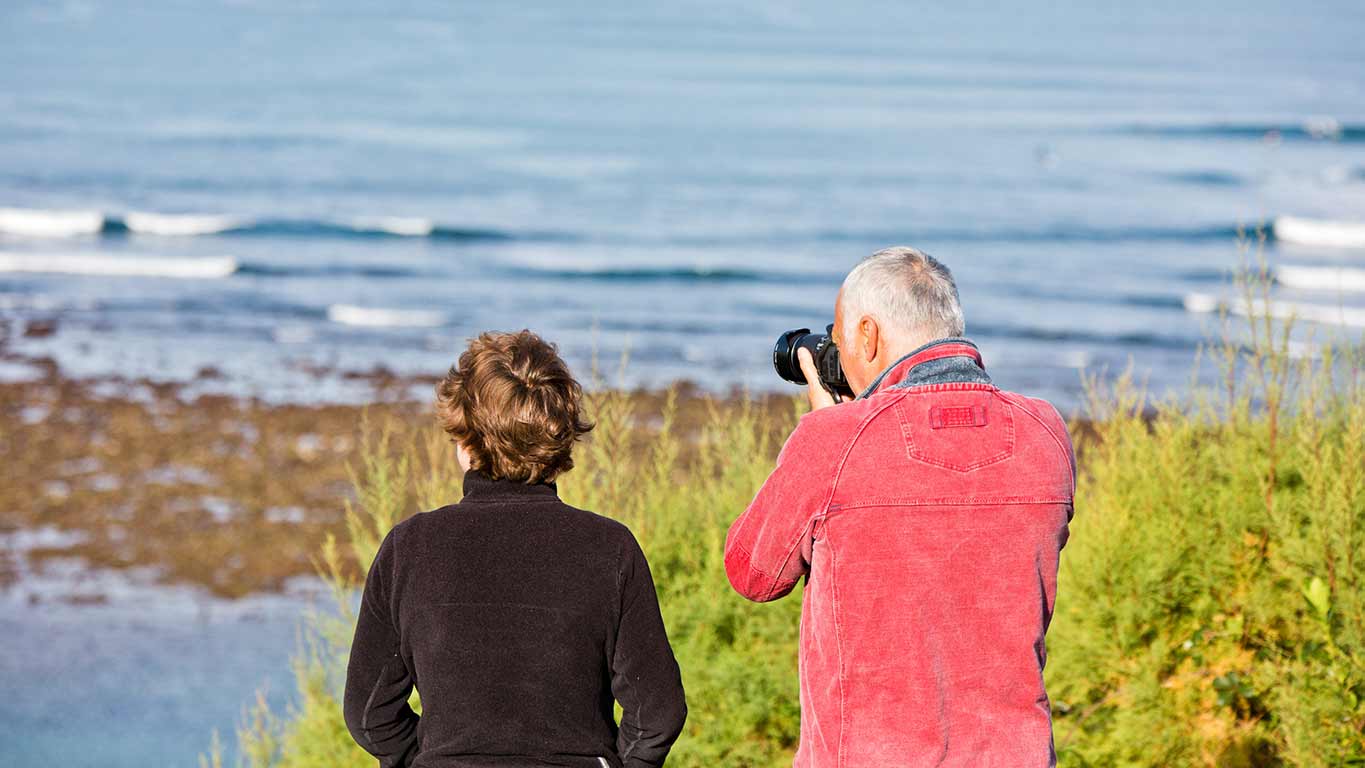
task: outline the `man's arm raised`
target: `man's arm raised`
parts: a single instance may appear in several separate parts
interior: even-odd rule
[[[826,411],[807,413],[790,436],[778,457],[777,465],[744,513],[731,525],[725,547],[725,565],[728,577],[735,590],[748,599],[761,602],[777,599],[789,593],[809,568],[814,527],[829,505],[832,496],[838,459],[846,440],[834,427],[839,420]]]

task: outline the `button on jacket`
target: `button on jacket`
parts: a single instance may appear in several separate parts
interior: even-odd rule
[[[354,739],[385,766],[481,768],[536,765],[578,768],[646,768],[661,766],[687,715],[678,667],[668,643],[648,565],[634,537],[623,524],[562,504],[553,486],[494,480],[476,471],[466,474],[461,503],[414,516],[396,526],[383,542],[367,577],[348,669],[344,701],[345,719]],[[406,703],[414,686],[420,691],[423,709],[420,719]],[[619,729],[612,714],[615,700],[623,709]]]
[[[859,399],[806,414],[783,448],[773,472],[728,534],[724,564],[733,587],[748,599],[768,602],[786,595],[806,576],[800,635],[801,736],[795,766],[817,768],[912,766],[997,766],[1013,768],[1054,765],[1049,702],[1044,687],[1045,635],[1054,607],[1059,554],[1067,538],[1075,487],[1074,456],[1065,423],[1051,404],[993,387],[974,345],[962,338],[928,344],[890,367]]]

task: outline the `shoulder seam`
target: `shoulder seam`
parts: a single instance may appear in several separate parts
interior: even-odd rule
[[[888,399],[862,419],[854,433],[850,438],[839,459],[825,503],[822,505],[820,515],[826,515],[831,504],[845,465],[853,449],[861,435],[875,418],[907,396],[905,392],[897,392],[897,396]]]
[[[815,522],[827,515],[846,461],[858,439],[872,421],[883,412],[904,397],[903,393],[898,392],[896,397],[887,398],[887,402],[878,405],[875,410],[863,417],[841,451],[824,500],[801,528],[794,539],[786,547],[786,553],[777,570],[782,573],[802,540]],[[770,598],[777,588],[777,580],[765,595],[765,600]]]
[[[1049,425],[1025,403],[1019,402],[1017,398],[1022,396],[1002,390],[998,390],[997,395],[1021,409],[1040,425],[1053,440],[1069,468],[1072,466],[1072,452],[1067,447],[1069,439],[1065,442],[1059,437],[1054,429]],[[1074,471],[1071,472],[1072,498],[1074,499],[1076,488],[1076,476]],[[1048,403],[1057,414],[1060,420],[1060,414],[1055,407]]]

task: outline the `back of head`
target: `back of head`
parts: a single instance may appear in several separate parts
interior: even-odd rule
[[[846,336],[852,337],[850,330],[862,316],[872,316],[883,330],[914,346],[941,338],[962,336],[965,331],[965,322],[952,272],[936,259],[912,247],[897,246],[878,251],[856,265],[844,281],[841,297]]]
[[[593,426],[582,418],[582,390],[553,346],[528,330],[512,333],[486,332],[471,341],[468,348],[437,387],[437,415],[443,429],[468,452],[471,467],[492,477],[529,483],[548,483],[573,467],[572,445]]]

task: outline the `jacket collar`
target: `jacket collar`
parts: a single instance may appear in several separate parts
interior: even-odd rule
[[[974,343],[965,338],[951,337],[929,342],[901,358],[887,368],[859,395],[860,399],[884,390],[945,383],[968,383],[990,385],[992,379],[986,374],[980,351]]]
[[[470,469],[463,477],[463,500],[474,502],[518,502],[552,500],[558,499],[557,488],[554,483],[530,484],[524,482],[504,479],[492,479],[482,471]]]

